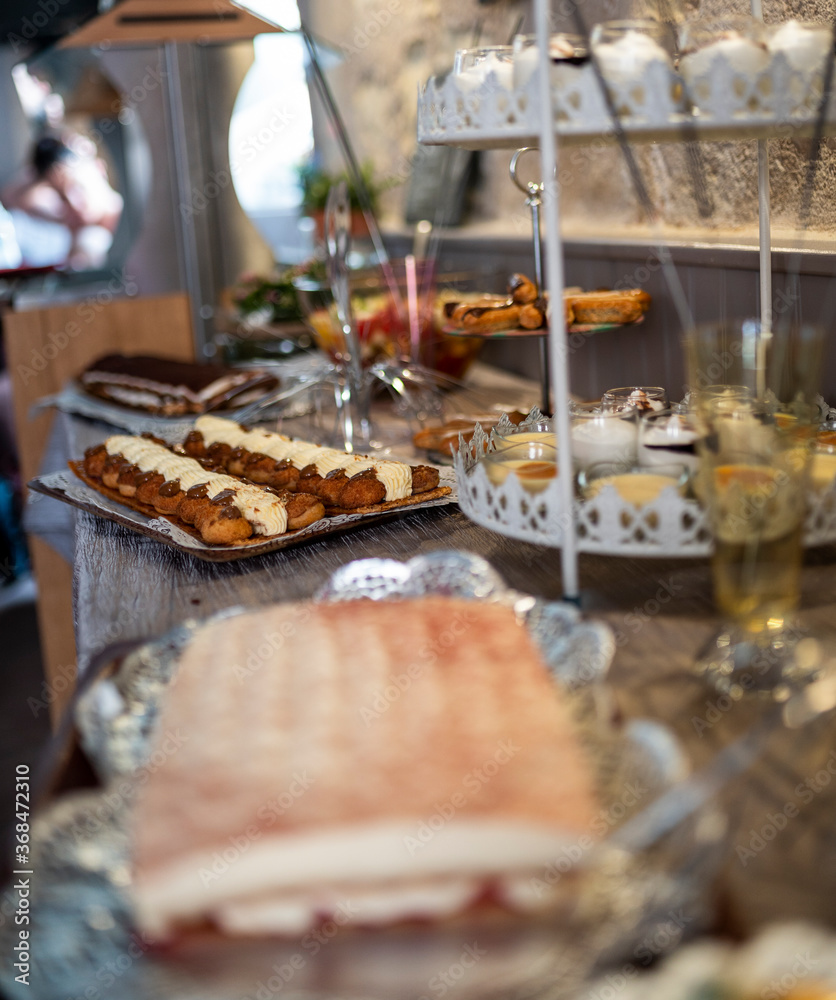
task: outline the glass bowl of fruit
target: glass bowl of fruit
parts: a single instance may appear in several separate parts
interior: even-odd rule
[[[462,275],[435,277],[433,262],[418,261],[410,273],[403,259],[389,261],[388,275],[379,267],[349,272],[352,313],[364,366],[396,358],[415,361],[457,380],[464,375],[480,350],[482,342],[479,338],[453,337],[442,333],[437,304],[439,285],[447,287]],[[301,276],[293,280],[303,312],[318,347],[337,361],[345,356],[345,343],[330,284],[318,276]]]

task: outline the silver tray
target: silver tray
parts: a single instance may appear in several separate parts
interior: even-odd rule
[[[755,937],[742,943],[721,939],[702,940],[686,946],[656,966],[649,974],[624,982],[618,1000],[732,1000],[736,998],[772,998],[826,1000],[836,994],[836,935],[824,923],[796,919],[767,924]],[[607,988],[612,986],[603,978],[592,986],[589,996],[609,996]]]
[[[202,623],[188,621],[161,637],[138,647],[122,660],[113,676],[94,683],[78,704],[77,721],[83,745],[104,786],[102,790],[71,793],[41,813],[33,827],[31,866],[37,873],[30,905],[38,954],[29,988],[15,984],[8,968],[0,977],[10,996],[55,1000],[89,995],[120,1000],[258,1000],[275,996],[309,1000],[403,1000],[444,996],[454,1000],[569,997],[599,969],[664,941],[666,948],[703,927],[711,912],[709,883],[721,856],[724,825],[719,815],[706,809],[678,825],[673,836],[636,855],[607,840],[570,866],[562,856],[544,876],[566,887],[559,919],[458,920],[442,926],[410,926],[372,933],[347,930],[312,942],[200,939],[162,951],[151,948],[132,928],[128,831],[131,806],[128,775],[146,766],[160,697],[176,673],[179,654]],[[316,601],[395,600],[437,593],[513,607],[527,627],[566,696],[596,774],[603,827],[614,832],[685,777],[685,760],[669,731],[654,722],[617,725],[605,678],[614,650],[613,636],[603,624],[582,621],[576,608],[511,591],[483,558],[461,553],[440,552],[407,561],[369,559],[344,566],[316,596]],[[18,930],[9,922],[0,927],[0,953],[9,956]],[[218,617],[242,613],[235,608]]]
[[[408,512],[457,503],[456,479],[452,469],[439,468],[439,486],[448,486],[452,491],[447,495],[423,501],[418,497],[411,503],[380,505],[382,509],[368,512],[327,516],[305,528],[263,541],[245,545],[208,545],[162,516],[151,517],[107,497],[88,486],[70,471],[62,471],[35,478],[27,484],[29,489],[117,523],[162,543],[206,561],[225,562],[267,554],[336,535]]]
[[[137,435],[151,433],[171,441],[181,440],[193,427],[196,414],[187,414],[176,416],[162,416],[135,409],[88,394],[77,381],[70,381],[58,393],[39,399],[32,409],[37,410],[53,407],[69,414],[103,422]],[[285,389],[310,385],[330,363],[327,358],[318,353],[308,353],[279,362],[267,360],[257,366],[277,376]],[[312,408],[311,400],[304,397],[301,393],[285,400],[280,407],[283,418],[291,418],[308,414]],[[219,415],[233,420],[250,407],[246,405],[217,411]],[[264,398],[276,390],[269,390],[260,397]]]

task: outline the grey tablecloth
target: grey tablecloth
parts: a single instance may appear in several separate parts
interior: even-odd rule
[[[512,586],[542,597],[561,597],[559,552],[510,540],[473,524],[455,507],[403,513],[390,522],[282,552],[226,564],[205,563],[87,513],[78,515],[75,538],[76,627],[80,670],[95,652],[114,641],[155,636],[188,617],[204,617],[232,605],[258,605],[310,596],[335,569],[352,560],[373,556],[406,559],[417,553],[441,549],[467,550],[486,557]],[[692,671],[696,656],[718,626],[712,607],[709,565],[704,561],[641,560],[585,556],[580,559],[584,612],[603,617],[615,631],[617,650],[610,677],[624,714],[631,716],[649,715],[666,721],[680,736],[697,767],[713,757],[717,750],[746,729],[765,707],[758,700],[734,703],[705,689]],[[727,863],[722,881],[727,926],[751,928],[769,919],[796,915],[836,922],[836,840],[832,833],[836,793],[836,730],[832,711],[803,731],[780,730],[773,736],[759,765],[725,791],[724,801],[732,823]],[[803,620],[825,627],[836,622],[836,551],[833,546],[808,552],[803,578]],[[101,438],[101,429],[68,418],[69,448],[78,455],[85,445]],[[33,504],[28,523],[53,532],[55,510]]]

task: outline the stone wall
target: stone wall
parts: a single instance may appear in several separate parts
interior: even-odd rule
[[[415,108],[417,83],[450,66],[456,49],[470,43],[478,24],[483,44],[505,42],[521,17],[524,30],[533,31],[529,3],[508,0],[484,6],[472,0],[347,0],[338,6],[328,0],[309,0],[309,12],[316,30],[343,52],[343,60],[328,73],[361,158],[372,159],[380,175],[404,181],[415,153]],[[752,238],[757,234],[757,149],[755,141],[700,144],[694,151],[675,145],[636,147],[637,158],[655,205],[660,209],[667,235],[694,241],[705,235]],[[564,150],[560,166],[568,166],[572,177],[563,187],[562,202],[567,235],[636,239],[649,233],[618,149],[594,146]],[[481,174],[473,192],[468,224],[476,230],[519,234],[525,231],[528,217],[521,196],[508,179],[509,151],[480,154]],[[778,139],[769,141],[774,233],[790,238],[797,228],[800,197],[810,152],[809,140]],[[836,238],[836,138],[829,138],[822,152],[812,203],[810,235],[829,240]],[[828,20],[836,13],[836,0],[764,0],[765,21],[776,22],[789,18]],[[606,18],[647,12],[648,1],[580,0],[579,10],[588,26]],[[683,0],[674,15],[746,12],[748,4],[741,0]],[[395,225],[402,217],[404,186],[392,189],[384,198],[385,217]],[[705,185],[702,203],[694,195],[694,176]],[[555,15],[556,27],[572,27],[571,16]],[[552,9],[571,13],[570,0],[560,0]]]

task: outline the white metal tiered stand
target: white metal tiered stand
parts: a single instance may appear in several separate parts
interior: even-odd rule
[[[546,232],[545,284],[552,302],[561,302],[564,283],[560,227],[558,143],[616,142],[611,116],[590,63],[577,74],[577,84],[564,90],[557,102],[550,84],[548,59],[549,0],[534,0],[535,27],[540,58],[537,71],[523,87],[508,91],[494,75],[474,90],[461,90],[452,74],[442,84],[430,79],[419,95],[418,140],[425,143],[459,145],[475,149],[539,145],[545,187],[542,205]],[[704,556],[710,552],[711,541],[701,506],[668,488],[656,503],[638,510],[620,499],[611,485],[593,500],[580,504],[574,499],[572,476],[562,475],[534,496],[511,474],[500,487],[490,483],[484,469],[463,446],[455,458],[460,506],[474,520],[505,535],[561,548],[564,594],[576,599],[579,591],[577,557],[579,550],[643,556]],[[810,96],[810,71],[795,69],[780,52],[765,70],[753,77],[719,58],[697,82],[710,97],[711,112],[688,113],[675,75],[661,63],[650,63],[641,79],[610,86],[624,135],[630,142],[681,141],[755,138],[759,140],[759,223],[762,321],[769,324],[771,303],[769,180],[766,138],[776,134],[812,135],[815,129],[818,100]],[[549,341],[558,454],[571,455],[566,325],[563,309],[551,309]],[[836,540],[836,489],[813,497],[806,527],[807,545]],[[825,115],[829,132],[836,123],[836,109],[831,102]],[[760,17],[760,0],[753,0],[753,14]]]
[[[565,286],[560,228],[558,164],[558,150],[554,124],[548,59],[549,43],[549,0],[535,0],[535,28],[541,57],[538,61],[537,83],[540,108],[540,135],[546,231],[546,287],[551,303],[561,303]],[[565,312],[561,307],[550,310],[550,360],[555,401],[555,421],[558,455],[568,456],[572,453],[570,431],[568,362]],[[558,477],[561,513],[565,513],[566,530],[561,548],[561,564],[564,595],[572,599],[579,598],[577,539],[572,518],[573,502],[573,482],[569,475]]]

